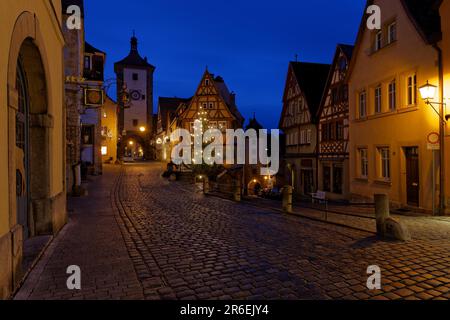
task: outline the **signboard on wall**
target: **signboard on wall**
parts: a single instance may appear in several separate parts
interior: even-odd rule
[[[84,104],[87,106],[97,107],[101,107],[104,103],[104,91],[101,89],[84,88]]]

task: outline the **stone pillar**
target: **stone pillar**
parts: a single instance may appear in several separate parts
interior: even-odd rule
[[[389,199],[387,195],[383,194],[376,194],[375,196],[374,194],[375,206],[376,223],[377,227],[377,234],[383,238],[386,234],[386,227],[385,222],[390,216]]]
[[[241,201],[241,185],[239,179],[235,179],[237,180],[234,180],[234,184],[233,197],[234,201],[239,202]]]
[[[283,188],[282,201],[282,208],[284,212],[288,213],[292,213],[292,200],[293,190],[292,186],[286,186]]]
[[[209,179],[206,175],[204,178],[203,176],[203,190],[204,194],[208,194],[209,192]]]

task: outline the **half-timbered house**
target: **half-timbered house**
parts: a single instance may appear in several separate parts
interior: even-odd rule
[[[325,85],[329,72],[330,66],[325,64],[294,62],[290,62],[286,82],[283,100],[283,108],[279,128],[284,131],[286,138],[286,146],[284,163],[285,169],[285,182],[293,187],[296,194],[306,196],[317,191],[317,111],[319,107]]]
[[[319,131],[318,138],[319,142],[318,153],[319,160],[318,171],[318,186],[319,190],[326,192],[328,198],[337,199],[347,199],[349,191],[349,148],[349,125],[348,121],[349,115],[348,86],[346,82],[346,77],[349,64],[352,56],[353,46],[338,44],[332,66],[328,78],[327,83],[319,110],[318,109]]]

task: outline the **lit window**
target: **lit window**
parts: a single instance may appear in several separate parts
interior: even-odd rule
[[[388,26],[388,40],[389,44],[392,43],[397,40],[397,26],[395,22]]]
[[[375,113],[381,113],[382,109],[382,94],[381,85],[375,88]]]
[[[380,164],[380,178],[384,179],[385,180],[390,180],[390,151],[388,147],[383,147],[378,149]]]
[[[389,109],[392,111],[396,109],[396,80],[393,80],[389,85],[388,91],[389,95]]]
[[[359,94],[359,117],[362,118],[366,117],[367,116],[366,93],[367,92],[363,91]]]
[[[407,79],[407,93],[408,105],[411,106],[416,104],[417,100],[417,77],[415,74],[410,76]]]
[[[382,47],[382,31],[380,31],[376,33],[375,38],[375,51],[377,51],[381,49]]]
[[[102,146],[101,148],[101,152],[102,156],[106,156],[108,154],[108,150],[107,146]]]
[[[358,152],[360,163],[360,170],[359,174],[361,178],[367,178],[368,176],[368,149],[364,148],[362,148],[358,150]]]

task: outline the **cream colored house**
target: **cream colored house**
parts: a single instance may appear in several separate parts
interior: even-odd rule
[[[42,235],[56,234],[66,222],[65,165],[65,126],[63,53],[64,39],[61,27],[61,1],[35,0],[1,0],[0,5],[0,19],[1,23],[0,44],[0,130],[0,298],[8,298],[23,276],[22,263],[24,245],[29,238]]]
[[[380,6],[382,14],[382,30],[368,30],[366,26],[367,15],[363,17],[349,72],[350,126],[350,191],[354,200],[372,200],[374,194],[388,194],[392,204],[399,206],[421,208],[431,212],[433,205],[433,189],[436,190],[434,201],[437,207],[439,196],[439,160],[433,167],[433,151],[428,149],[428,138],[439,132],[439,116],[422,100],[418,89],[428,81],[434,84],[439,84],[438,52],[433,45],[440,39],[441,33],[436,3],[440,1],[376,0],[367,3]],[[435,159],[439,159],[439,154],[436,150]],[[434,173],[436,178],[434,185],[433,180]],[[448,0],[446,6],[448,12]]]

